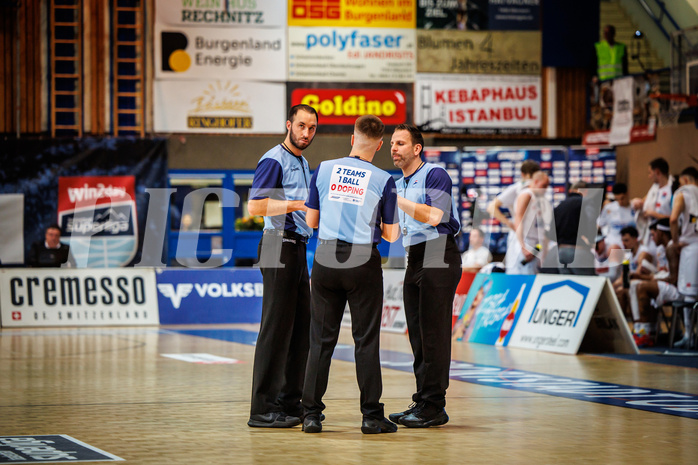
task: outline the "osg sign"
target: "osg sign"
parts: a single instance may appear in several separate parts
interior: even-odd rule
[[[340,19],[341,15],[340,0],[292,0],[291,5],[291,14],[293,19]]]
[[[291,98],[291,105],[304,104],[312,106],[319,113],[323,125],[353,125],[357,117],[368,114],[376,115],[387,125],[396,125],[406,122],[406,97],[402,91],[388,90],[346,89],[310,89],[300,88],[293,90]]]

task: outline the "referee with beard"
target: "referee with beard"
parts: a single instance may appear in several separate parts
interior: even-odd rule
[[[449,174],[440,166],[422,161],[421,157],[424,141],[420,131],[416,127],[402,124],[396,127],[391,139],[391,153],[394,165],[402,170],[404,177],[396,181],[398,192],[399,221],[407,254],[407,266],[403,288],[404,304],[409,338],[414,357],[414,369],[417,391],[412,397],[413,403],[407,410],[389,415],[389,419],[407,427],[420,428],[443,425],[450,420],[445,410],[445,396],[449,381],[451,351],[452,307],[456,289],[461,276],[461,257],[454,237],[461,231],[455,201],[452,197],[452,182]]]
[[[309,344],[310,295],[306,253],[306,245],[313,231],[305,221],[305,207],[310,179],[308,163],[301,152],[310,145],[316,133],[318,118],[316,110],[308,105],[295,105],[290,110],[286,124],[287,134],[284,142],[268,151],[260,160],[255,171],[248,207],[250,214],[264,216],[264,232],[258,248],[259,264],[264,284],[261,323],[255,350],[250,418],[247,424],[251,427],[286,428],[300,424],[302,415],[301,396]]]

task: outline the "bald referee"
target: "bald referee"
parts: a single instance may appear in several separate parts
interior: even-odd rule
[[[379,355],[379,343],[383,296],[383,283],[380,254],[377,247],[382,237],[391,242],[397,240],[400,231],[396,215],[396,202],[395,183],[391,175],[371,164],[375,154],[382,145],[385,124],[373,114],[357,118],[351,140],[352,149],[348,157],[322,162],[311,179],[306,220],[311,227],[318,227],[318,243],[311,276],[311,318],[310,345],[302,401],[305,412],[303,431],[307,433],[319,433],[322,429],[321,414],[325,407],[322,400],[327,388],[331,358],[339,336],[341,322],[347,301],[350,308],[355,351],[357,378],[360,390],[360,405],[363,418],[361,429],[364,434],[391,433],[397,431],[397,425],[384,418],[384,406],[380,402],[382,383]]]

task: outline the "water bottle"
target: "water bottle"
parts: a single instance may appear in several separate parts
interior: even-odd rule
[[[622,280],[623,288],[627,290],[630,286],[630,276],[629,278],[630,270],[630,264],[628,260],[624,260],[622,263]]]

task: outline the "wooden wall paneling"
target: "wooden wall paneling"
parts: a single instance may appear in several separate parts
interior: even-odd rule
[[[558,97],[557,106],[558,118],[557,123],[558,137],[563,138],[580,138],[583,134],[586,127],[586,97],[587,75],[586,71],[576,68],[557,68],[557,79]]]
[[[548,132],[547,128],[548,122],[548,114],[547,107],[548,109],[549,96],[548,75],[550,71],[550,68],[544,68],[541,74],[541,137],[544,139],[548,137]]]
[[[107,0],[101,0],[97,13],[96,23],[99,34],[94,40],[98,47],[98,52],[96,56],[97,66],[97,73],[95,77],[97,92],[96,102],[94,102],[95,107],[99,116],[99,124],[97,129],[100,134],[105,134],[108,130],[109,126],[108,121],[108,109],[106,104],[109,90],[107,85],[110,71],[108,66],[109,50],[106,44],[110,41],[108,23],[108,7]]]
[[[103,134],[107,131],[106,110],[105,100],[107,91],[105,83],[108,78],[108,68],[105,63],[108,58],[108,49],[106,45],[109,41],[108,31],[106,22],[108,6],[105,0],[101,0],[87,3],[84,18],[84,29],[86,33],[85,42],[85,100],[84,104],[86,112],[90,116],[85,120],[89,127],[89,132],[95,134]]]

